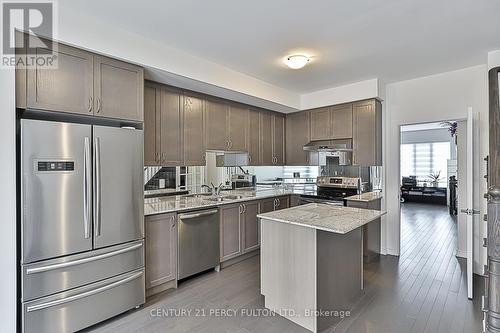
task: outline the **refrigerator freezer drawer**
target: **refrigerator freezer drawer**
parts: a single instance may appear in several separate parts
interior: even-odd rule
[[[59,258],[22,266],[22,299],[24,302],[85,285],[144,267],[144,242],[141,240],[107,248]]]
[[[126,311],[145,302],[144,277],[144,270],[141,269],[82,287],[33,301],[22,304],[23,310],[23,332],[27,333],[34,332],[41,333],[48,332],[52,333],[59,332],[75,332]]]

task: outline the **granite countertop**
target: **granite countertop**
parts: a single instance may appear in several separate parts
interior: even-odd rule
[[[366,192],[358,195],[356,195],[350,196],[345,198],[345,200],[352,201],[369,202],[383,198],[381,192]]]
[[[259,218],[284,223],[288,223],[292,224],[340,234],[345,234],[379,218],[387,213],[382,211],[340,206],[322,203],[312,203],[304,205],[257,215]]]
[[[236,190],[224,191],[221,194],[222,197],[229,196],[241,196],[241,198],[233,199],[227,199],[223,201],[212,201],[210,196],[193,196],[189,195],[148,198],[144,198],[144,215],[150,215],[166,213],[177,212],[206,208],[218,207],[224,205],[260,199],[280,196],[294,194],[293,191],[281,189],[264,189],[251,191],[245,190]]]

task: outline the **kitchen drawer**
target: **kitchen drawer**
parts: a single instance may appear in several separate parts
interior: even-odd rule
[[[26,301],[64,291],[73,288],[79,287],[92,282],[101,280],[144,267],[144,244],[143,240],[65,257],[43,261],[23,266],[22,275],[23,290],[22,301]]]
[[[23,332],[51,333],[60,332],[74,332],[126,311],[145,302],[144,277],[144,270],[141,269],[85,286],[22,304],[23,310]]]

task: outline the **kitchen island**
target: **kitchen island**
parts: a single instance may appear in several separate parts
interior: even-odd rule
[[[282,316],[314,332],[321,331],[333,325],[341,319],[361,295],[363,287],[363,226],[379,218],[386,213],[382,211],[315,203],[304,205],[258,215],[261,225],[261,294],[265,296],[265,307]]]

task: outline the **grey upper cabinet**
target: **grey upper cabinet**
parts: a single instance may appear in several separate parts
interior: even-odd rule
[[[304,166],[310,164],[310,153],[303,150],[303,146],[310,141],[310,114],[307,110],[306,111],[298,112],[287,114],[286,119],[286,165],[297,166]]]
[[[146,273],[146,290],[177,279],[177,227],[176,214],[160,214],[162,215],[147,216],[145,220],[145,243],[146,251],[145,255]]]
[[[352,104],[344,104],[330,107],[326,107],[315,109],[310,111],[310,132],[311,138],[309,139],[313,141],[320,140],[343,139],[352,138],[352,124],[353,118]]]
[[[205,146],[205,136],[204,132],[205,128],[204,123],[204,102],[200,97],[193,94],[185,93],[183,97],[183,129],[184,165],[189,166],[206,165]]]
[[[331,108],[332,134],[332,139],[347,139],[352,138],[353,108],[352,104],[342,104],[344,105],[334,106]]]
[[[331,119],[331,111],[330,107],[324,107],[316,109],[310,111],[310,132],[311,140],[328,140],[332,138]]]
[[[206,148],[210,150],[241,151],[247,151],[248,109],[232,104],[230,104],[210,99],[205,100],[205,129],[206,133],[205,138],[206,144]]]
[[[184,150],[182,130],[183,130],[183,109],[181,105],[182,96],[180,91],[168,88],[162,87],[161,91],[160,106],[160,132],[161,150],[160,155],[161,165],[166,166],[176,166],[184,164],[183,158]]]
[[[357,102],[353,104],[353,164],[363,166],[382,165],[382,114],[381,103],[377,100],[369,100],[367,101]]]
[[[273,116],[273,158],[274,156],[273,165],[284,165],[284,160],[285,154],[284,156],[285,138],[285,119],[284,115],[275,113]]]
[[[87,51],[62,44],[42,39],[47,45],[41,45],[36,37],[29,35],[24,36],[30,40],[30,45],[40,45],[35,49],[37,54],[56,54],[58,63],[56,68],[31,67],[26,70],[16,69],[16,107],[107,117],[138,122],[143,122],[144,112],[144,73],[141,67],[121,61],[97,55]],[[16,41],[21,38],[16,36]],[[55,44],[58,48],[52,48]]]
[[[143,121],[143,106],[144,72],[142,68],[138,66],[102,56],[94,56],[94,106],[95,110],[94,114],[105,117],[136,121]]]
[[[274,158],[273,151],[273,117],[271,113],[272,112],[262,111],[260,113],[260,149],[261,147],[260,155],[261,165],[273,165]]]
[[[261,136],[260,147],[261,151],[260,155],[261,161],[260,165],[284,165],[284,151],[285,129],[285,119],[284,115],[262,110],[260,113],[261,120],[260,125],[260,138]]]
[[[205,129],[206,133],[205,136],[206,148],[210,150],[227,150],[229,145],[227,131],[228,113],[229,107],[224,103],[208,99],[205,102]]]
[[[247,108],[233,104],[230,104],[228,111],[227,123],[228,137],[228,149],[234,151],[247,151],[247,140],[248,122],[249,111]]]
[[[167,166],[183,165],[182,116],[183,110],[181,106],[181,92],[152,83],[146,83],[144,90],[144,165],[152,166],[156,165]]]
[[[159,165],[160,161],[160,153],[161,149],[160,138],[160,125],[159,117],[160,89],[151,85],[146,85],[144,89],[144,165],[150,166]]]
[[[58,68],[29,67],[27,70],[27,79],[25,88],[18,84],[19,95],[22,95],[22,88],[26,89],[26,106],[27,108],[93,115],[93,63],[94,59],[93,54],[79,49],[67,46],[59,43],[56,54],[58,61]],[[46,54],[53,51],[43,47],[39,47],[35,49],[37,54]],[[36,38],[30,35],[28,38],[32,40]],[[29,43],[35,43],[34,40]]]
[[[234,204],[230,205],[227,205],[220,208],[220,262],[233,258],[242,254],[242,250],[241,227],[240,220],[243,209],[241,204]]]
[[[260,154],[261,136],[260,115],[260,111],[251,109],[248,113],[248,135],[247,133],[248,140],[247,144],[249,165],[260,165],[261,163]]]

